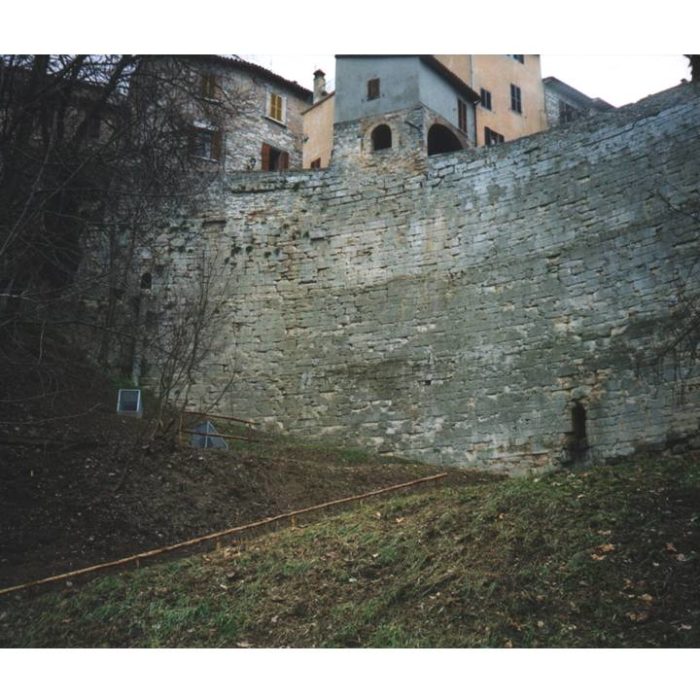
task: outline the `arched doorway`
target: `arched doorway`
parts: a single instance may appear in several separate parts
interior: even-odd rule
[[[462,150],[463,146],[458,137],[447,127],[441,124],[433,124],[428,131],[428,155],[447,153],[455,151]]]

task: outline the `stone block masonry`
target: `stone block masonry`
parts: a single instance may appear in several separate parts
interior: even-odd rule
[[[191,392],[193,406],[204,406],[228,385],[217,410],[262,422],[272,429],[357,445],[441,465],[476,466],[508,471],[543,468],[573,460],[604,459],[698,434],[700,411],[700,370],[693,352],[675,340],[688,303],[700,295],[698,215],[700,208],[700,90],[689,83],[626,108],[493,148],[422,158],[353,157],[353,124],[341,125],[334,164],[325,171],[235,174],[178,231],[179,245],[169,250],[183,272],[204,247],[220,262],[232,291],[220,320],[216,351],[202,369]],[[165,277],[154,281],[154,297],[179,280]]]

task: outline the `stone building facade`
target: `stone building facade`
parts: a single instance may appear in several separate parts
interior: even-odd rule
[[[190,405],[253,419],[268,429],[354,444],[432,463],[514,471],[623,455],[643,446],[662,446],[698,435],[700,416],[700,368],[693,349],[675,341],[687,313],[685,304],[700,295],[700,278],[693,274],[700,252],[697,221],[687,214],[700,209],[700,86],[689,83],[619,110],[492,148],[428,156],[418,147],[423,135],[406,124],[425,125],[426,112],[396,114],[398,148],[386,154],[371,153],[361,145],[367,130],[361,120],[349,121],[337,135],[333,164],[329,169],[281,173],[232,173],[192,212],[173,217],[156,257],[163,273],[153,275],[153,300],[177,288],[205,251],[231,284],[217,317],[216,341],[190,388]]]
[[[302,112],[312,104],[312,92],[260,66],[235,58],[211,55],[174,57],[153,57],[150,61],[162,64],[164,74],[168,71],[170,63],[177,62],[178,69],[189,72],[191,91],[183,100],[183,110],[189,111],[192,131],[192,155],[227,172],[237,171],[298,169],[302,168],[303,128]],[[213,120],[208,118],[207,111],[218,113],[219,118]],[[215,110],[206,110],[207,104],[219,108]]]
[[[614,109],[612,105],[599,98],[591,98],[571,86],[556,78],[549,76],[542,81],[544,86],[546,115],[549,128],[566,124],[577,119]]]
[[[481,98],[473,114],[473,123],[470,127],[470,141],[472,145],[481,146],[512,140],[548,129],[544,101],[544,91],[538,55],[484,55],[450,54],[429,57],[474,91]],[[318,161],[321,167],[327,167],[330,161],[336,93],[332,93],[308,109],[304,114],[305,132],[309,137],[304,144],[304,165],[309,168],[310,163]],[[417,59],[417,56],[390,56],[385,58],[390,62],[400,59]],[[350,91],[343,85],[346,100]],[[343,114],[334,121],[345,121]],[[369,60],[378,57],[365,56]]]

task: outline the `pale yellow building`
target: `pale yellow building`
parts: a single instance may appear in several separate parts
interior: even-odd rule
[[[440,55],[436,56],[443,64],[481,95],[481,100],[477,108],[477,145],[488,145],[511,140],[547,129],[544,92],[539,55]]]
[[[327,94],[326,89],[325,74],[318,69],[314,74],[313,105],[302,113],[303,121],[303,168],[326,168],[330,161],[333,141],[334,107],[334,93]]]
[[[439,55],[435,56],[442,64],[482,97],[476,109],[476,146],[491,145],[511,140],[547,129],[544,88],[542,80],[539,55]],[[314,74],[314,104],[303,113],[303,168],[327,167],[330,162],[333,142],[334,103],[334,93],[325,94],[325,79],[321,70]]]

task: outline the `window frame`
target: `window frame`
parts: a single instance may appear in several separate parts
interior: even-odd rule
[[[512,83],[510,85],[510,99],[511,111],[519,114],[523,114],[522,103],[522,91],[520,87]]]
[[[267,142],[263,142],[261,150],[261,170],[265,172],[280,172],[289,170],[289,152],[278,148]],[[277,167],[270,167],[274,161]]]
[[[202,160],[209,162],[221,162],[222,152],[222,133],[220,129],[212,127],[193,126],[190,139],[190,156]],[[200,150],[199,146],[205,144],[205,149]],[[205,141],[202,137],[208,137]]]
[[[217,95],[218,87],[215,73],[210,72],[201,74],[200,95],[202,99],[212,102],[219,102]]]
[[[367,101],[369,101],[380,98],[380,78],[372,78],[367,81]]]
[[[463,99],[457,98],[458,106],[457,104],[458,118],[458,129],[467,135],[468,132],[469,121],[468,119],[467,104]]]
[[[500,144],[505,142],[504,136],[487,126],[486,126],[484,130],[484,142],[487,147]]]
[[[492,93],[487,89],[482,87],[480,90],[481,101],[480,102],[481,106],[489,111],[493,111],[492,106]]]
[[[286,96],[268,89],[266,100],[266,109],[265,116],[274,122],[283,126],[286,126],[287,120],[287,100]]]
[[[559,114],[559,123],[564,124],[571,122],[582,116],[582,112],[574,106],[559,98],[558,110]]]

